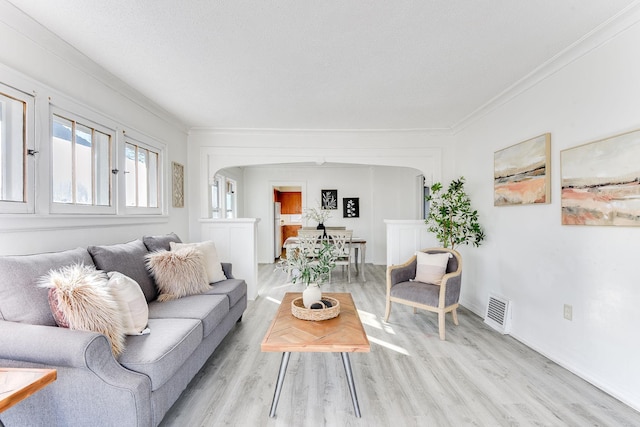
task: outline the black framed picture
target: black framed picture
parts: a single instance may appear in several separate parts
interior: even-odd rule
[[[359,218],[359,198],[343,198],[343,218]]]
[[[338,210],[338,196],[337,198],[338,190],[324,190],[324,188],[321,192],[321,205],[322,209],[329,210]]]

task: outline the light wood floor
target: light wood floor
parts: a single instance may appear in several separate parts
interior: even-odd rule
[[[292,353],[275,419],[268,416],[281,356],[277,353],[261,353],[260,343],[285,291],[302,291],[300,285],[287,285],[285,276],[268,263],[259,268],[260,298],[250,302],[242,320],[224,341],[165,418],[161,426],[502,426],[640,426],[640,414],[510,337],[501,335],[486,326],[480,318],[464,308],[459,311],[459,327],[454,326],[448,317],[446,342],[438,339],[437,314],[424,312],[414,314],[410,307],[394,305],[389,324],[382,323],[385,303],[385,269],[381,266],[365,265],[368,282],[362,283],[357,276],[349,285],[338,269],[333,276],[333,283],[322,287],[324,291],[351,292],[371,342],[371,352],[350,355],[363,418],[355,418],[343,366],[339,354],[325,353]]]

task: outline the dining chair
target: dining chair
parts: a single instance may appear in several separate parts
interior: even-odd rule
[[[350,283],[351,275],[351,253],[353,230],[330,230],[328,237],[330,241],[334,246],[334,253],[336,254],[337,258],[335,262],[336,266],[342,266],[343,274],[346,266],[348,278],[348,283]],[[331,275],[328,280],[331,281]]]
[[[324,230],[308,230],[302,229],[298,231],[298,249],[305,254],[310,257],[314,258],[317,251],[318,245],[323,235]]]

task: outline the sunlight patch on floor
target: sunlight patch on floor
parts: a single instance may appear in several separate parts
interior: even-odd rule
[[[276,304],[279,305],[281,304],[281,300],[278,300],[274,298],[267,296],[266,299],[267,300]]]
[[[373,337],[368,335],[367,334],[367,338],[368,338],[370,342],[377,344],[404,355],[409,356],[410,356],[409,352],[405,349],[401,347]]]
[[[361,310],[358,310],[358,313],[363,324],[371,326],[384,331],[390,334],[396,335],[393,329],[390,325],[379,320],[378,316],[372,313]]]

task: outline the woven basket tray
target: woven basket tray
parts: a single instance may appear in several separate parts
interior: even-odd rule
[[[293,316],[299,319],[317,321],[330,319],[338,316],[340,312],[340,304],[338,300],[330,297],[322,297],[322,299],[330,301],[333,307],[320,309],[308,309],[304,307],[302,297],[297,297],[291,303],[291,309]]]

